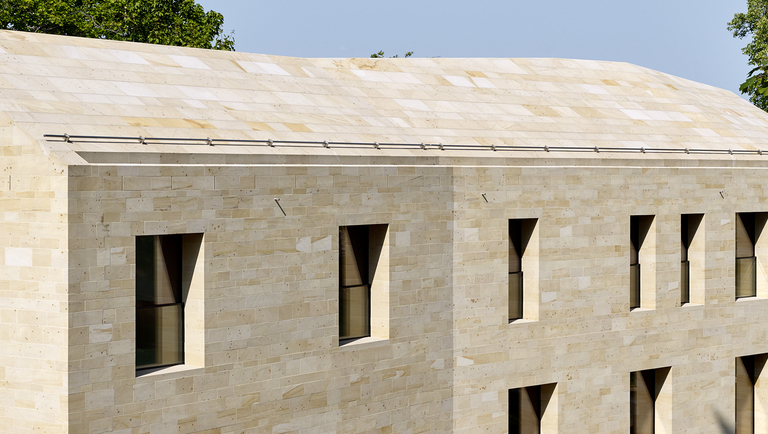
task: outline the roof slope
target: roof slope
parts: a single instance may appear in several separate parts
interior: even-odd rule
[[[85,142],[69,143],[43,140],[43,134],[151,137],[296,140],[350,142],[428,143],[500,146],[566,146],[636,148],[674,148],[768,150],[768,115],[727,91],[625,63],[553,59],[458,59],[436,58],[384,59],[305,59],[0,31],[0,110],[51,151],[64,155],[73,151],[140,152],[200,152],[194,147]],[[286,152],[259,146],[247,152]],[[245,152],[221,147],[203,152]]]

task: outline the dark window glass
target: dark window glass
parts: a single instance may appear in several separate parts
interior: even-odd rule
[[[630,219],[630,308],[635,308],[640,307],[640,276],[639,253],[640,244],[639,233],[639,216],[631,216]]]
[[[508,314],[510,320],[519,319],[523,317],[523,283],[522,260],[523,251],[522,236],[522,224],[521,220],[509,220],[509,237],[508,296]]]
[[[143,369],[174,365],[184,363],[182,286],[182,235],[167,235],[163,236],[136,236],[136,369]]]
[[[639,263],[640,236],[639,235],[639,222],[640,220],[638,216],[631,216],[630,221],[630,265],[635,265]]]
[[[180,303],[162,306],[137,308],[136,317],[137,348],[136,359],[137,369],[167,366],[184,363],[183,355],[183,307]]]
[[[523,272],[521,271],[515,273],[510,272],[508,276],[508,308],[509,319],[512,320],[523,318]]]
[[[690,261],[682,261],[681,264],[681,277],[680,275],[681,283],[681,304],[685,304],[690,302]]]
[[[520,424],[521,425],[521,395],[525,394],[525,398],[528,399],[527,395],[522,387],[518,389],[510,389],[509,392],[508,404],[509,408],[508,415],[508,432],[511,434],[521,434]]]
[[[509,220],[509,273],[514,273],[522,271],[522,257],[523,253],[521,220]]]
[[[689,234],[689,215],[682,215],[681,220],[681,241],[682,245],[681,254],[681,262],[685,262],[688,261],[688,252],[692,238],[692,234]]]
[[[354,339],[370,336],[370,287],[372,283],[370,277],[374,274],[369,272],[369,226],[347,226],[340,228],[340,285],[339,304],[340,316],[339,320],[340,326],[339,339]]]
[[[641,281],[640,268],[640,264],[630,264],[630,308],[632,309],[640,307],[640,296],[641,286],[640,288]]]

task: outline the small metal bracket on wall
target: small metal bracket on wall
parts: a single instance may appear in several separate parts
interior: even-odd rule
[[[481,194],[484,199],[485,199],[486,203],[488,203],[489,202],[486,196],[486,193],[483,193]]]
[[[281,200],[278,198],[274,198],[275,201],[281,211],[284,215],[284,216],[288,216],[287,215],[283,209],[279,202]]]

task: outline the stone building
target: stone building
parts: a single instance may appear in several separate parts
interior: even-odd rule
[[[505,433],[540,425],[541,432],[594,433],[658,432],[681,433],[761,432],[768,423],[761,370],[768,350],[768,237],[762,233],[768,214],[768,116],[727,91],[624,63],[550,59],[299,59],[1,31],[0,40],[0,433]]]

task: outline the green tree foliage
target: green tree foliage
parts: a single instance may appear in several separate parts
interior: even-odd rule
[[[749,72],[747,80],[740,87],[741,92],[749,95],[751,103],[768,112],[768,0],[748,0],[748,12],[735,14],[733,20],[728,23],[728,30],[732,31],[734,37],[742,38],[750,36],[751,40],[742,50],[743,53],[749,57],[749,64],[755,67]]]
[[[385,56],[384,52],[382,51],[378,51],[380,52],[372,54],[371,53],[370,58],[384,58]],[[413,50],[405,53],[404,58],[406,58],[410,57],[414,54]],[[398,55],[393,55],[395,56],[391,56],[391,58],[398,58]]]
[[[223,15],[214,11],[207,12],[193,0],[0,0],[0,29],[23,31],[158,44],[234,51],[234,37],[223,33]]]

